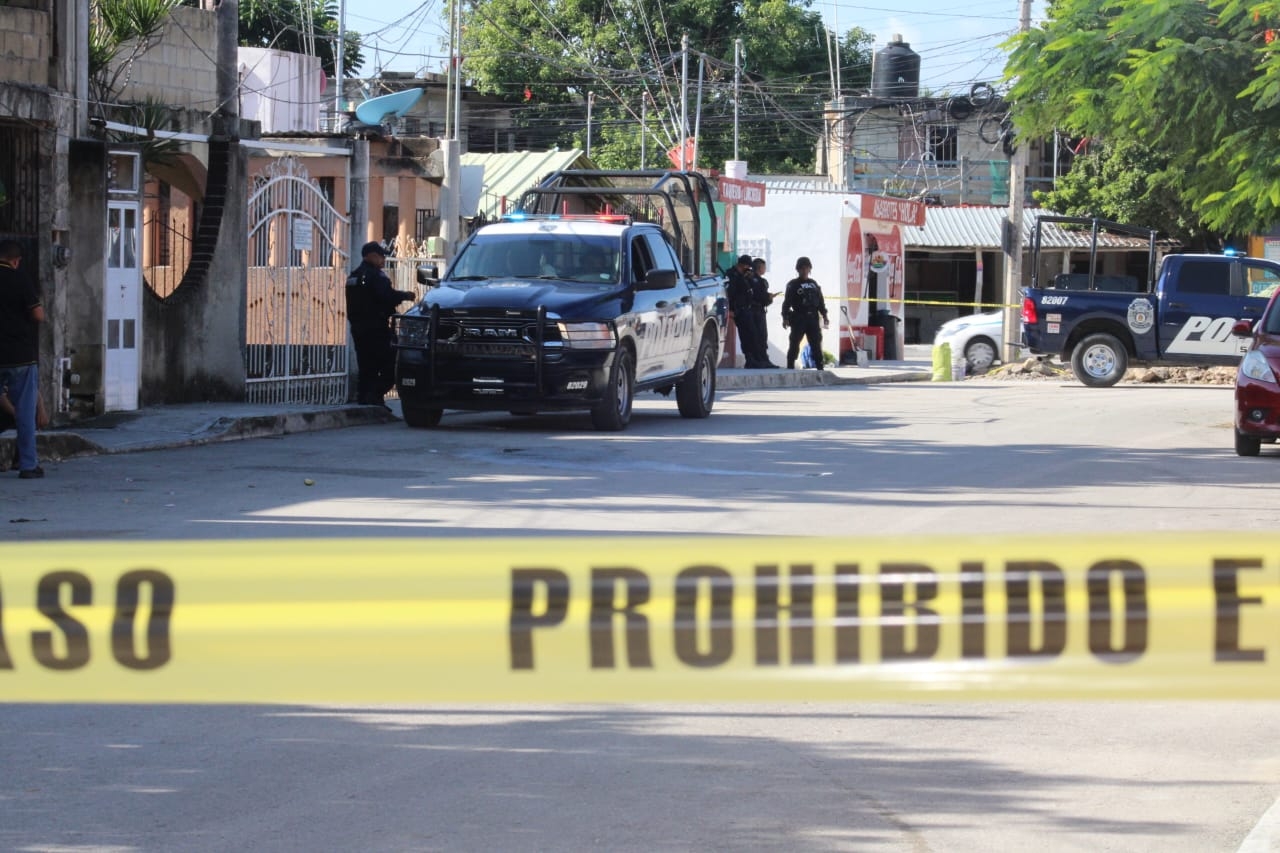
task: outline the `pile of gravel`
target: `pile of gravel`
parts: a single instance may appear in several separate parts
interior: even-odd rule
[[[1215,366],[1209,367],[1182,367],[1157,366],[1153,367],[1138,367],[1127,370],[1122,383],[1167,384],[1234,385],[1237,371],[1236,367]],[[1074,381],[1075,377],[1069,365],[1033,357],[1023,361],[997,367],[980,376],[983,378],[1012,381],[1027,380],[1037,381],[1056,380]]]

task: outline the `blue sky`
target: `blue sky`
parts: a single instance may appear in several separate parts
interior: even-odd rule
[[[998,45],[1018,28],[1019,0],[974,0],[964,3],[953,0],[915,0],[902,8],[883,0],[877,6],[840,2],[815,2],[812,8],[821,12],[829,27],[842,33],[856,25],[874,34],[876,50],[882,47],[897,33],[921,56],[921,86],[933,91],[966,91],[974,81],[998,81],[1005,61]],[[371,77],[377,69],[397,71],[443,70],[447,54],[448,27],[442,0],[383,0],[371,3],[347,3],[346,16],[347,28],[363,33],[366,45],[364,74]],[[1032,10],[1033,24],[1043,15],[1045,0],[1034,0]]]

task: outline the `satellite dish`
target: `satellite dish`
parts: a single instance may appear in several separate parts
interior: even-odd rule
[[[358,121],[368,125],[379,125],[387,115],[392,114],[403,116],[419,99],[424,91],[421,87],[369,99],[360,104],[356,109],[356,117]]]

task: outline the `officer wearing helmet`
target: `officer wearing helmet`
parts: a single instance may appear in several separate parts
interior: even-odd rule
[[[823,370],[822,332],[829,324],[825,300],[820,287],[810,276],[812,265],[808,257],[801,256],[796,263],[797,276],[787,283],[782,308],[783,327],[790,327],[790,334],[786,365],[788,369],[794,369],[801,339],[805,338],[812,351],[816,369]]]

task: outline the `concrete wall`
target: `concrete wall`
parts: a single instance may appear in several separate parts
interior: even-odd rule
[[[216,12],[183,6],[173,9],[171,22],[167,25],[160,41],[135,61],[129,72],[127,83],[117,97],[123,102],[139,102],[149,98],[174,106],[185,106],[212,112],[216,107]]]
[[[845,196],[837,194],[821,194],[766,192],[766,206],[760,207],[737,206],[736,251],[764,258],[768,266],[765,276],[769,281],[771,292],[782,292],[787,281],[795,277],[795,262],[799,256],[808,256],[813,264],[812,277],[821,285],[828,300],[831,327],[824,335],[824,350],[834,353],[838,351],[839,303],[832,298],[842,295],[839,288],[843,247],[841,220]],[[781,326],[782,295],[766,311],[770,360],[779,365],[784,364],[789,332]]]
[[[52,37],[50,16],[46,11],[5,5],[0,5],[0,79],[10,83],[45,86],[49,84],[49,61]]]
[[[245,193],[247,178],[247,156],[245,150],[233,144],[228,171],[228,189],[214,261],[202,287],[182,287],[164,301],[147,294],[143,300],[142,404],[245,400],[245,350],[247,226],[247,203]]]
[[[263,48],[238,47],[240,81],[241,117],[259,122],[263,133],[316,132],[320,130],[321,104],[320,84],[324,80],[320,61],[317,57]]]
[[[65,414],[71,419],[99,414],[104,410],[103,365],[105,353],[104,340],[104,296],[106,241],[106,187],[107,157],[105,143],[95,140],[76,140],[71,143],[67,160],[70,191],[66,212],[72,259],[61,277],[55,277],[55,318],[60,333],[56,356],[67,359]],[[51,376],[57,381],[53,387],[62,388],[64,376],[54,374],[58,361],[51,360]]]

